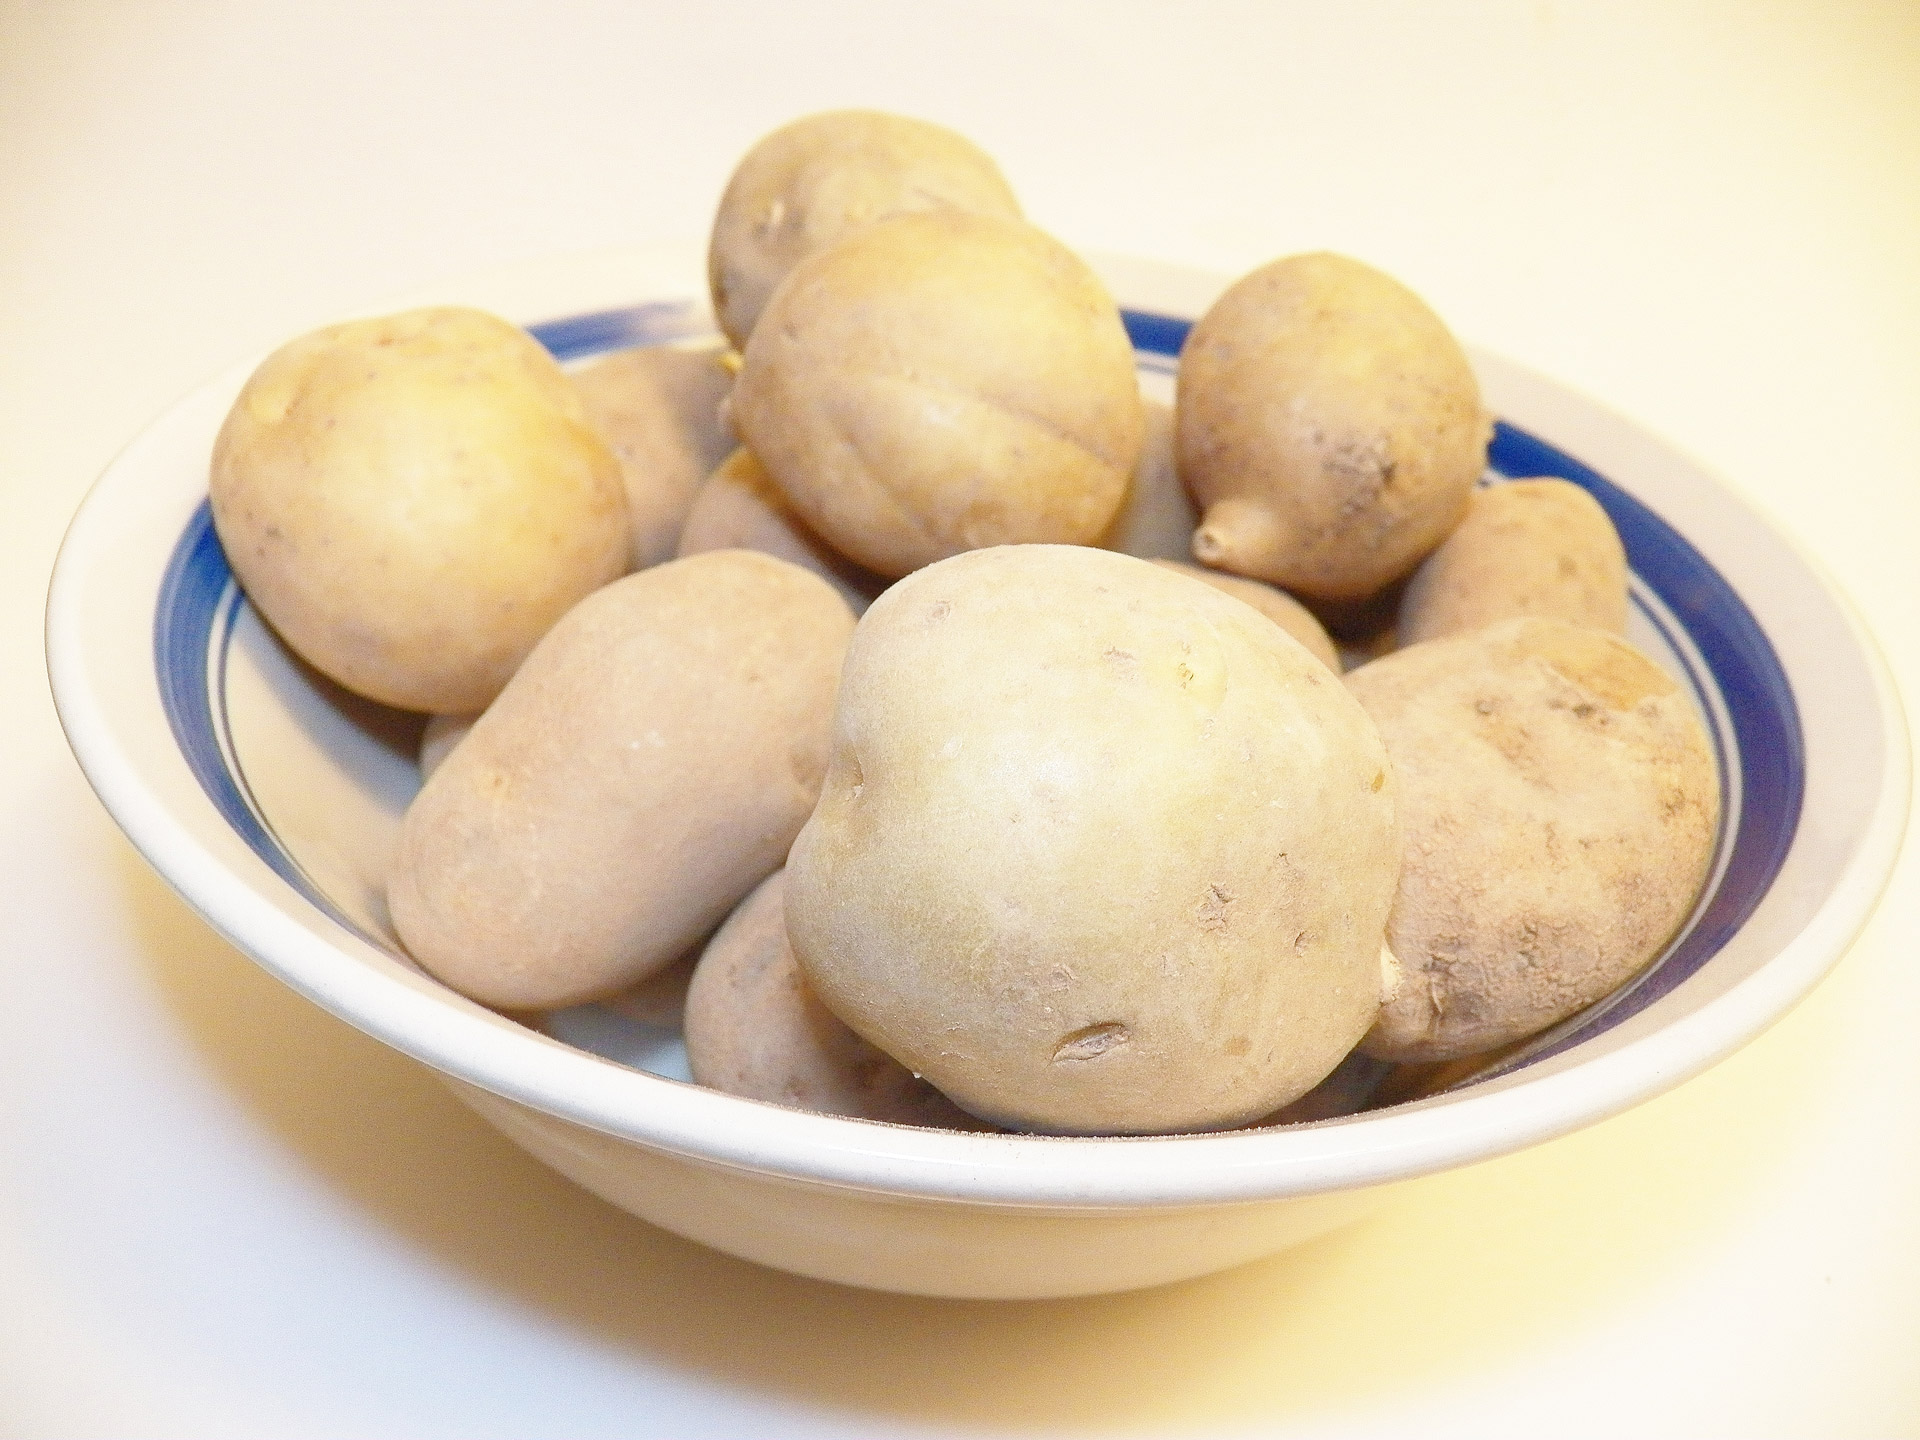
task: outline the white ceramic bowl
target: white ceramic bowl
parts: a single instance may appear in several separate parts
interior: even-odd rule
[[[381,897],[386,857],[415,778],[417,722],[345,695],[287,656],[233,587],[204,507],[209,445],[250,365],[199,389],[140,437],[97,482],[70,529],[54,577],[47,620],[50,669],[63,725],[90,781],[139,850],[213,926],[278,977],[338,1015],[440,1072],[475,1109],[540,1158],[633,1214],[705,1243],[773,1266],[859,1285],[948,1296],[1050,1296],[1128,1289],[1221,1269],[1285,1247],[1352,1218],[1387,1187],[1518,1149],[1614,1114],[1691,1076],[1750,1039],[1802,997],[1846,949],[1887,879],[1907,813],[1910,752],[1892,686],[1864,630],[1811,565],[1695,465],[1620,418],[1508,363],[1476,355],[1489,402],[1502,419],[1492,463],[1504,475],[1560,474],[1591,487],[1620,526],[1634,570],[1634,637],[1690,687],[1718,747],[1727,813],[1712,886],[1686,933],[1634,984],[1485,1077],[1433,1098],[1309,1126],[1171,1138],[1069,1139],[925,1131],[801,1113],[685,1084],[675,1041],[594,1009],[563,1016],[545,1036],[460,998],[416,970],[392,938]],[[698,254],[598,255],[525,267],[417,300],[460,300],[526,321],[564,359],[708,330]],[[1137,261],[1098,262],[1128,311],[1146,386],[1168,389],[1181,335],[1223,282]]]

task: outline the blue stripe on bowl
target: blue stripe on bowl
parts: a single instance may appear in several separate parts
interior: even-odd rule
[[[1685,632],[1710,674],[1690,677],[1704,698],[1709,685],[1723,701],[1734,731],[1728,790],[1739,797],[1739,814],[1724,872],[1691,928],[1656,967],[1564,1029],[1544,1048],[1514,1059],[1512,1070],[1581,1043],[1643,1009],[1698,971],[1752,913],[1781,869],[1799,822],[1805,787],[1804,740],[1790,684],[1765,634],[1733,589],[1694,547],[1645,506],[1592,469],[1524,430],[1503,422],[1496,427],[1488,462],[1503,477],[1559,476],[1593,493],[1620,532],[1637,584],[1652,594]],[[177,542],[162,581],[155,615],[154,665],[165,712],[183,758],[224,820],[273,871],[324,913],[362,934],[313,883],[261,818],[224,748],[224,660],[231,629],[231,574],[205,502],[194,513]],[[693,303],[681,300],[566,317],[529,328],[559,360],[576,360],[613,349],[712,335],[711,324]],[[1125,310],[1122,316],[1145,369],[1161,370],[1178,354],[1192,322],[1172,316]],[[1664,625],[1657,612],[1642,608],[1657,627]]]

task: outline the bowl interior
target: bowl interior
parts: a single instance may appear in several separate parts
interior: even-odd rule
[[[154,616],[153,655],[167,721],[181,755],[222,820],[272,872],[333,922],[406,964],[384,904],[385,873],[401,817],[419,782],[415,759],[422,720],[352,696],[305,666],[265,626],[235,586],[203,502],[173,544]],[[1623,537],[1631,572],[1630,639],[1669,671],[1692,698],[1715,748],[1722,788],[1722,820],[1709,882],[1690,920],[1660,958],[1628,984],[1554,1030],[1450,1082],[1468,1089],[1586,1045],[1675,990],[1707,964],[1748,919],[1780,873],[1800,824],[1808,774],[1800,710],[1780,658],[1742,596],[1685,536],[1623,486],[1534,433],[1503,420],[1497,427],[1484,483],[1551,474],[1579,483],[1597,498]],[[562,362],[574,362],[619,348],[708,338],[712,322],[694,301],[672,301],[576,314],[529,328]],[[586,1006],[541,1021],[548,1034],[599,1056],[673,1079],[688,1078],[678,1033],[609,1006]],[[1175,316],[1128,309],[1125,315],[1146,393],[1170,400],[1176,359],[1190,322]],[[1367,1105],[1387,1067],[1377,1067],[1352,1096],[1355,1108]]]

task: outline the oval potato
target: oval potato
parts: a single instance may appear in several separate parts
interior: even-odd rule
[[[808,525],[839,552],[882,576],[897,577],[951,554],[1000,543],[1094,543],[1116,515],[1141,446],[1144,421],[1131,344],[1112,298],[1089,269],[1060,243],[1019,222],[941,210],[889,218],[802,262],[776,294],[747,347],[731,404],[735,429]]]
[[[563,618],[423,786],[404,818],[388,891],[393,920],[404,946],[425,969],[461,993],[503,1010],[556,1008],[605,997],[665,967],[705,937],[752,887],[779,866],[815,801],[824,767],[834,690],[853,618],[832,587],[802,568],[750,551],[721,551],[657,566],[606,586]]]
[[[785,869],[765,879],[732,914],[702,952],[687,997],[684,1024],[690,1068],[695,1082],[729,1093],[822,1113],[886,1122],[968,1130],[985,1128],[925,1082],[853,1032],[816,998],[796,961],[786,934]]]
[[[807,526],[748,450],[738,447],[704,482],[695,497],[679,539],[677,552],[681,557],[718,549],[741,548],[770,554],[812,570],[835,587],[858,616],[885,587],[887,581],[845,559]]]
[[[944,206],[1020,220],[1019,205],[994,161],[964,137],[927,121],[875,111],[841,110],[806,116],[770,133],[752,147],[731,176],[717,211],[709,247],[708,272],[715,313],[735,348],[743,349],[771,295],[796,264],[870,223],[895,214]]]
[[[1537,478],[1493,485],[1474,491],[1465,519],[1413,574],[1402,595],[1398,613],[1398,639],[1403,646],[1471,630],[1503,620],[1531,616],[1556,619],[1624,635],[1628,610],[1628,572],[1624,547],[1605,511],[1584,488],[1560,478]]]
[[[1406,976],[1363,1043],[1366,1054],[1403,1063],[1453,1060],[1500,1046],[1543,1030],[1608,994],[1655,958],[1686,919],[1708,874],[1719,815],[1718,776],[1710,747],[1688,699],[1665,672],[1617,636],[1555,620],[1519,619],[1404,649],[1349,673],[1346,682],[1378,726],[1401,783],[1405,857],[1386,937]]]
[[[1230,287],[1195,324],[1183,346],[1177,380],[1176,451],[1178,467],[1204,516],[1193,537],[1193,556],[1207,565],[1267,581],[1314,600],[1341,601],[1368,597],[1410,572],[1457,524],[1484,466],[1490,423],[1465,354],[1442,322],[1412,291],[1375,269],[1343,256],[1321,253],[1289,257],[1259,268]]]
[[[662,345],[634,348],[598,358],[568,374],[583,403],[586,420],[607,443],[619,464],[627,501],[630,535],[629,569],[642,569],[674,557],[681,529],[702,481],[732,450],[734,441],[721,412],[734,378],[717,347],[686,348]]]
[[[576,601],[625,571],[628,523],[617,463],[584,421],[581,404],[557,365],[529,335],[483,311],[446,307],[349,322],[298,339],[271,355],[247,381],[215,440],[209,494],[216,528],[239,582],[270,624],[309,663],[350,690],[386,704],[429,713],[470,713],[484,708],[547,629]]]

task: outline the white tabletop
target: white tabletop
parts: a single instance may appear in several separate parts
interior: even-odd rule
[[[1235,1272],[1150,1293],[1048,1304],[953,1304],[858,1293],[754,1269],[634,1222],[525,1159],[418,1069],[288,993],[215,937],[122,842],[66,752],[46,690],[39,635],[46,578],[63,525],[94,475],[148,420],[203,377],[348,310],[504,260],[701,234],[732,162],[759,133],[808,110],[868,104],[945,121],[998,156],[1034,220],[1074,244],[1238,272],[1286,252],[1327,247],[1368,259],[1419,289],[1461,334],[1581,389],[1692,451],[1834,571],[1877,628],[1908,696],[1920,695],[1920,10],[1909,4],[1396,3],[1116,0],[650,4],[240,5],[200,0],[0,0],[0,1043],[0,1436],[378,1437],[1253,1435],[1920,1436],[1920,884],[1910,846],[1878,915],[1827,983],[1762,1040],[1662,1099],[1573,1137],[1442,1179],[1328,1239]]]

